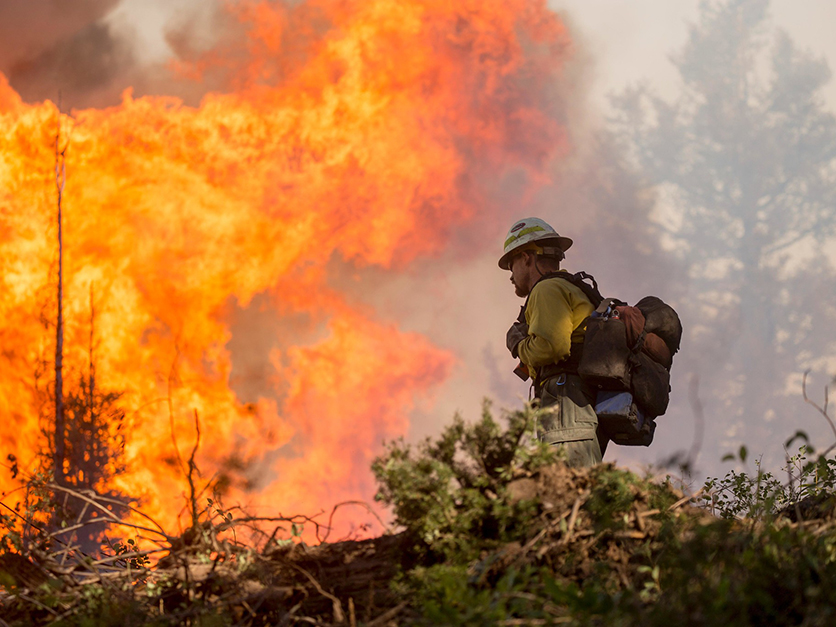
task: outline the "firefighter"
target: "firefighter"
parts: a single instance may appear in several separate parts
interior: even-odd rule
[[[598,419],[594,409],[596,393],[576,373],[584,336],[585,321],[595,308],[580,288],[555,274],[573,241],[558,234],[549,224],[538,218],[525,218],[514,223],[507,234],[499,267],[510,272],[516,295],[527,300],[518,319],[510,328],[506,337],[507,346],[513,357],[520,360],[534,380],[534,391],[540,407],[550,409],[541,415],[538,427],[538,437],[545,442],[563,447],[568,464],[576,467],[593,465],[601,462],[606,440],[597,434]]]

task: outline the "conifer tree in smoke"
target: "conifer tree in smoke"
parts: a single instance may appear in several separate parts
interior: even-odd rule
[[[743,438],[765,451],[799,428],[814,431],[820,425],[795,419],[801,411],[800,373],[809,368],[832,371],[834,344],[831,330],[836,319],[834,259],[826,254],[836,232],[836,118],[825,107],[819,90],[831,79],[827,63],[799,50],[786,34],[769,30],[768,0],[730,0],[702,3],[699,22],[692,26],[686,46],[672,58],[682,80],[681,93],[672,102],[659,98],[645,85],[628,90],[617,98],[616,129],[649,184],[660,194],[656,219],[665,230],[664,241],[688,268],[689,339],[682,357],[701,376],[708,414],[714,416],[712,441],[729,444]]]

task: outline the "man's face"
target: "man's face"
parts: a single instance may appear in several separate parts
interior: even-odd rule
[[[520,253],[512,258],[510,264],[511,275],[510,280],[514,284],[516,295],[523,298],[528,295],[532,287],[529,257],[526,253]]]

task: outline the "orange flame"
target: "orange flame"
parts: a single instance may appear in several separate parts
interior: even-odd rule
[[[328,286],[329,259],[399,270],[417,258],[442,254],[452,234],[463,228],[496,235],[504,226],[481,181],[524,167],[536,178],[550,159],[566,150],[563,132],[547,111],[548,87],[566,53],[566,36],[560,21],[537,0],[313,0],[293,8],[266,2],[248,2],[232,10],[246,29],[246,38],[196,60],[188,68],[193,77],[219,68],[234,71],[228,92],[208,94],[196,109],[168,97],[133,98],[128,91],[119,107],[78,111],[70,120],[51,103],[24,104],[0,75],[0,313],[2,317],[0,373],[0,453],[14,452],[31,471],[41,443],[34,373],[47,362],[55,340],[41,321],[53,315],[56,252],[53,147],[59,123],[68,143],[65,228],[66,360],[69,373],[84,373],[87,361],[91,284],[96,309],[94,334],[98,384],[125,393],[127,473],[114,478],[114,486],[142,499],[143,509],[171,529],[183,505],[184,480],[174,460],[186,458],[194,443],[193,411],[200,415],[202,439],[198,463],[207,477],[233,455],[261,470],[254,494],[233,496],[283,513],[319,511],[342,499],[371,497],[375,488],[368,469],[383,440],[406,434],[410,409],[446,378],[455,357],[418,335],[402,331],[351,296]],[[303,338],[284,338],[272,355],[276,384],[254,405],[241,402],[232,388],[230,343],[234,307],[248,307],[255,296],[264,294],[276,316],[305,315]],[[286,50],[299,50],[300,32],[306,36],[304,51],[293,57]]]

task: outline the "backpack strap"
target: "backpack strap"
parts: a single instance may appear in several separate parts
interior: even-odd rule
[[[569,282],[579,288],[596,308],[605,300],[599,290],[597,282],[592,275],[582,271],[572,274],[566,271],[560,271],[544,275],[541,280],[547,278],[560,278]]]
[[[594,307],[598,308],[603,306],[605,313],[610,306],[624,303],[616,299],[604,299],[599,290],[597,282],[593,276],[583,271],[572,274],[564,270],[548,273],[542,276],[535,284],[548,279],[558,278],[567,281],[581,290]],[[536,369],[534,380],[535,395],[539,398],[543,384],[547,379],[562,373],[577,374],[577,370],[583,350],[583,343],[576,343],[571,343],[570,356],[558,363],[546,365]],[[530,293],[521,309],[520,319],[524,321]]]
[[[599,307],[604,299],[599,290],[597,282],[592,275],[582,271],[572,274],[564,270],[547,273],[541,276],[535,284],[535,286],[542,281],[554,278],[560,278],[578,287],[590,301],[595,308]],[[530,292],[521,310],[524,312],[527,307],[530,296]],[[605,299],[615,301],[618,304],[627,304],[615,299]]]

